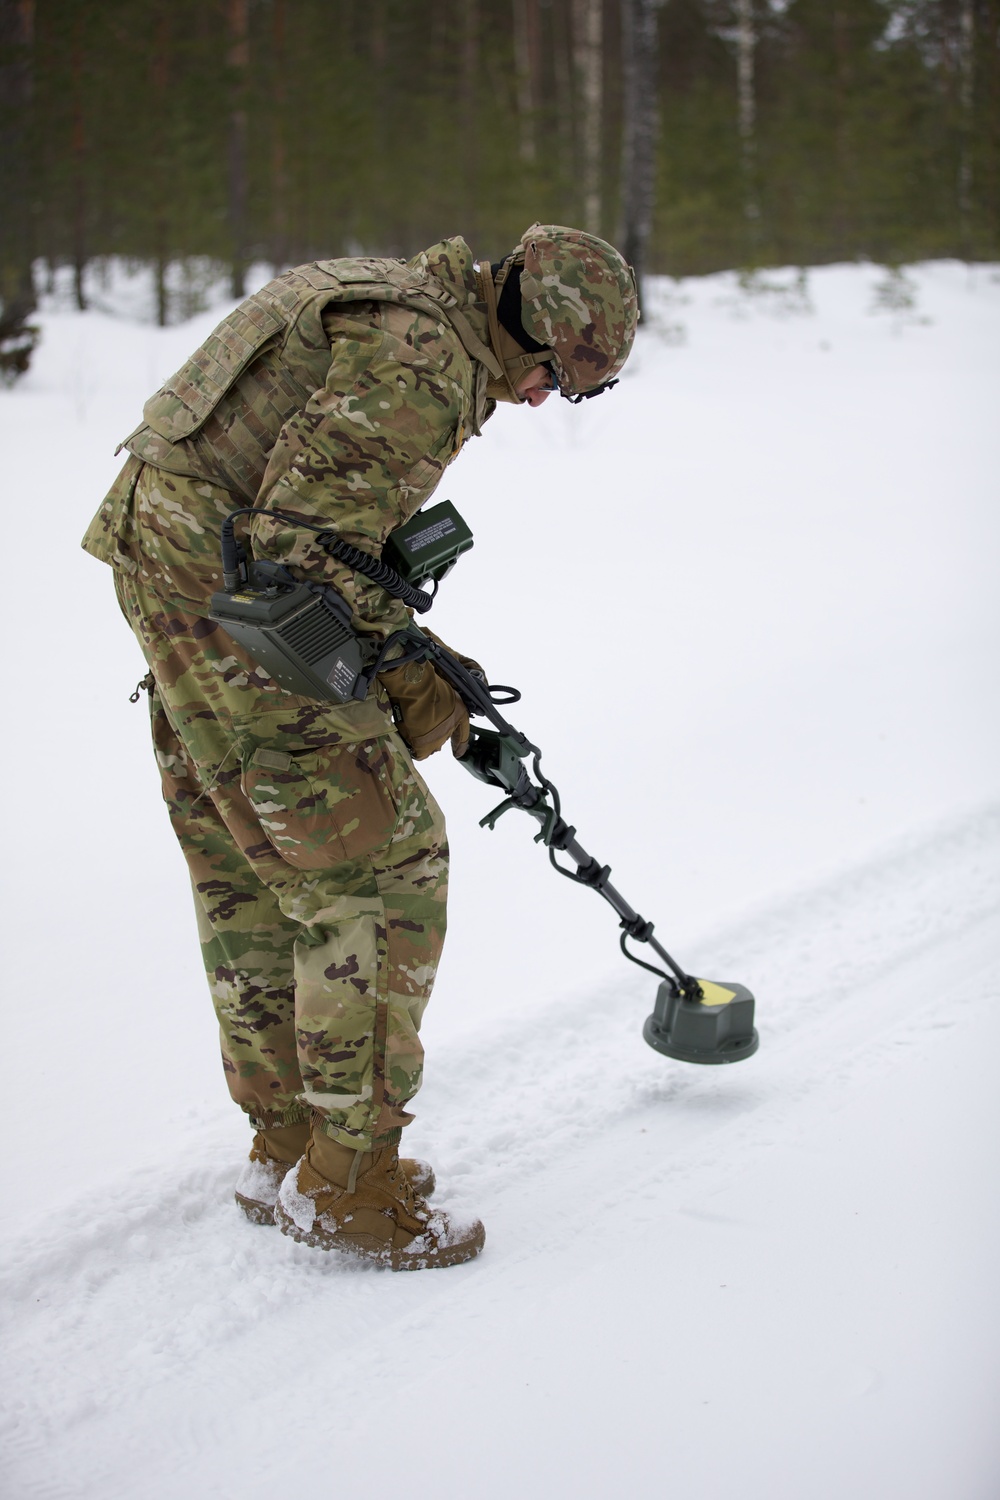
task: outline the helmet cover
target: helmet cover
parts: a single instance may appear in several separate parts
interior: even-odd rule
[[[633,344],[638,318],[638,301],[634,272],[619,252],[607,242],[587,232],[562,226],[534,224],[525,232],[515,254],[525,256],[520,282],[522,301],[522,321],[526,332],[540,345],[552,350],[561,393],[579,396],[597,391],[611,381],[623,367]]]

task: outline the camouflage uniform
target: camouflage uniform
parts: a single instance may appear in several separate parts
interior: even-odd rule
[[[131,455],[84,538],[85,549],[115,567],[119,599],[149,662],[154,740],[170,814],[191,870],[209,983],[220,1022],[224,1063],[233,1096],[260,1130],[298,1123],[311,1107],[334,1142],[360,1151],[394,1144],[420,1081],[422,1054],[417,1032],[444,938],[447,853],[443,820],[394,729],[383,687],[363,703],[334,708],[284,692],[208,616],[209,596],[221,586],[218,528],[230,510],[252,505],[252,551],[333,585],[351,605],[355,629],[382,637],[406,623],[406,610],[379,587],[330,558],[310,531],[292,526],[277,511],[319,522],[371,554],[424,503],[468,436],[479,432],[496,399],[521,400],[516,381],[532,364],[551,358],[560,391],[576,398],[604,388],[628,357],[636,322],[635,278],[612,247],[579,231],[535,224],[506,264],[522,266],[523,329],[546,342],[549,351],[505,348],[498,332],[495,287],[462,240],[443,241],[408,263],[362,259],[317,262],[289,271],[243,303],[145,406],[143,424],[124,442]]]
[[[409,262],[338,261],[297,268],[246,301],[146,406],[143,425],[125,441],[131,455],[84,538],[85,549],[115,567],[119,600],[150,664],[153,740],[170,815],[191,871],[207,975],[221,1029],[223,1061],[231,1093],[258,1129],[296,1122],[314,1108],[333,1138],[363,1149],[395,1141],[421,1077],[420,1024],[444,939],[447,862],[444,822],[393,726],[384,692],[341,708],[297,697],[279,688],[207,615],[210,594],[220,587],[219,523],[236,506],[254,504],[253,551],[333,583],[351,604],[357,629],[382,635],[406,622],[401,604],[321,551],[312,535],[268,514],[279,507],[335,527],[339,535],[377,555],[386,535],[420,508],[452,458],[493,409],[485,395],[490,357],[469,247],[453,239]]]

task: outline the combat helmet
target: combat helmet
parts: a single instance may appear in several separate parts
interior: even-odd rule
[[[501,357],[509,390],[523,370],[536,363],[551,362],[561,394],[575,401],[596,395],[613,385],[632,348],[638,319],[638,299],[634,271],[616,249],[601,238],[582,230],[536,223],[530,226],[509,256],[494,268],[495,295],[486,297],[495,349]],[[520,346],[516,352],[510,348],[511,337]]]

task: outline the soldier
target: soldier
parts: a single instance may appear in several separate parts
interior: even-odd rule
[[[314,262],[291,270],[245,301],[145,406],[141,425],[122,443],[130,455],[85,536],[84,549],[113,566],[118,600],[144,651],[154,744],[169,813],[191,872],[205,967],[219,1023],[229,1091],[257,1133],[235,1197],[251,1221],[276,1224],[296,1240],[398,1269],[453,1265],[479,1253],[484,1227],[430,1209],[431,1168],[397,1154],[422,1073],[420,1026],[444,939],[448,857],[443,816],[412,764],[450,741],[457,756],[469,743],[466,706],[428,661],[386,669],[366,701],[335,707],[281,689],[208,615],[210,595],[220,587],[219,524],[238,506],[254,506],[250,536],[253,553],[332,586],[349,602],[356,631],[377,640],[408,624],[400,602],[329,555],[313,533],[276,514],[291,510],[377,557],[387,535],[420,508],[469,436],[478,435],[498,399],[538,407],[553,389],[574,400],[608,389],[631,350],[637,317],[634,276],[610,244],[578,230],[535,224],[502,264],[479,265],[463,239],[446,239],[407,262],[362,258]]]

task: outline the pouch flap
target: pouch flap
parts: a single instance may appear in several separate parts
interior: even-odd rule
[[[348,257],[335,260],[318,261],[313,267],[299,269],[299,274],[319,289],[334,289],[339,286],[349,293],[351,287],[378,284],[404,290],[422,286],[427,280],[426,273],[415,270],[403,261],[385,258],[363,257]]]
[[[299,747],[305,750],[323,743],[328,736],[338,737],[350,743],[360,743],[368,739],[381,738],[394,733],[395,727],[382,689],[371,692],[366,700],[340,705],[323,702],[320,716],[311,721],[308,740],[299,740]],[[288,770],[283,758],[293,759],[297,747],[289,742],[295,737],[289,729],[289,709],[263,709],[256,710],[252,717],[235,716],[234,721],[241,736],[251,740],[251,749],[246,762],[270,770]],[[281,743],[290,743],[290,752],[283,752],[277,748]],[[260,748],[261,741],[265,741],[265,748]]]
[[[325,260],[316,262],[316,266],[326,277],[343,284],[382,282],[386,279],[386,260],[367,257],[350,257],[336,260]]]

